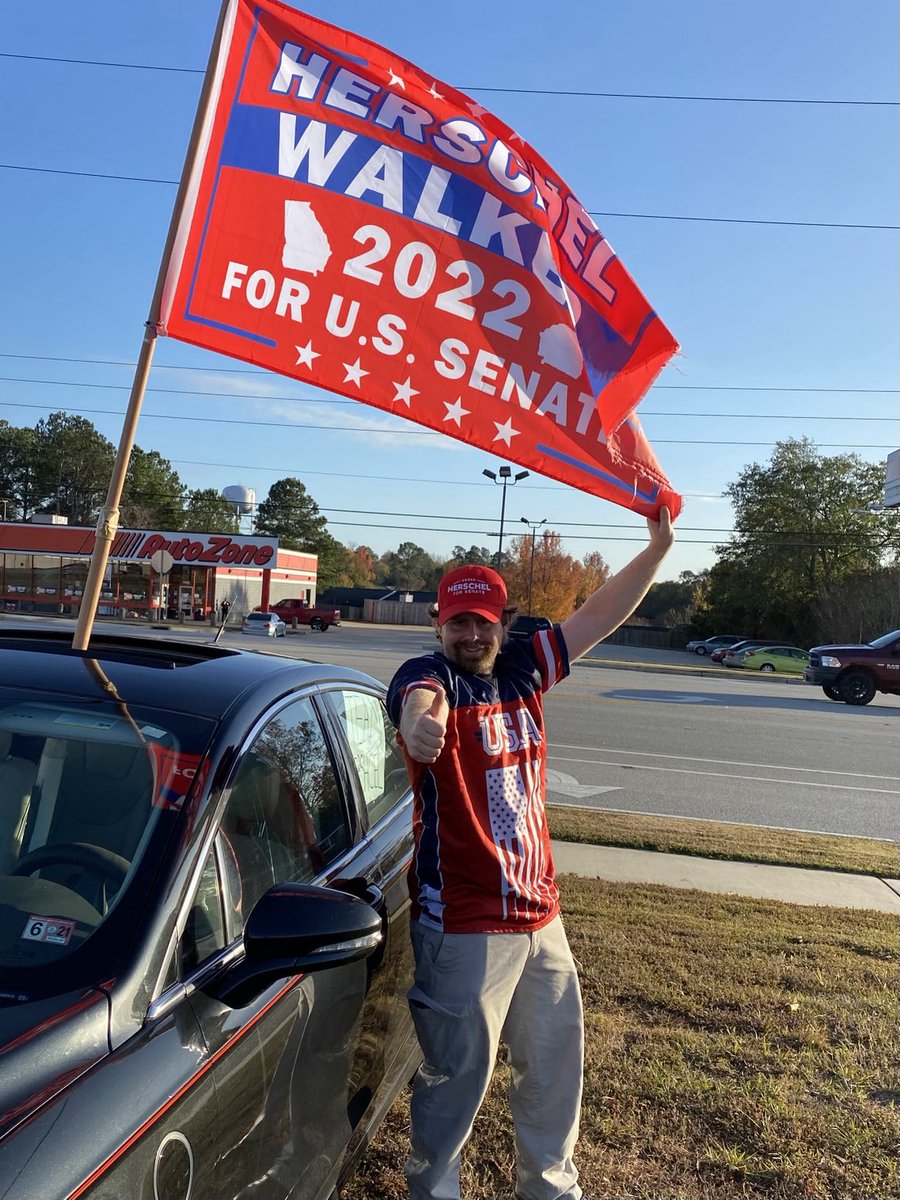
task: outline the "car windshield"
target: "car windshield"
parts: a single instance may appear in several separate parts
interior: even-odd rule
[[[215,723],[196,717],[21,688],[0,688],[0,999],[32,988],[25,980],[38,973],[45,977],[38,990],[63,990],[71,983],[67,970],[58,969],[106,940],[109,964],[129,942],[129,934],[163,858],[162,849],[175,829]],[[115,936],[104,939],[102,932],[110,926]]]
[[[879,649],[887,648],[900,638],[900,630],[895,630],[876,639],[869,643],[872,648]]]

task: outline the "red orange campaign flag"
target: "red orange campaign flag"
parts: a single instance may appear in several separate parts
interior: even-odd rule
[[[157,332],[229,355],[393,413],[580,489],[652,516],[665,503],[676,516],[681,505],[644,436],[633,410],[678,346],[572,190],[532,147],[484,107],[399,56],[369,41],[271,0],[227,0],[219,53],[211,69],[211,100],[185,180],[184,201],[164,279]]]

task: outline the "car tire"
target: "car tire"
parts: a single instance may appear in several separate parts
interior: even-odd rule
[[[822,685],[822,689],[827,698],[838,703],[842,701],[842,697],[838,688],[831,684]]]
[[[775,669],[774,665],[770,663],[763,663],[760,668],[761,672],[770,673],[774,673]]]
[[[320,632],[326,631],[327,627],[323,620],[320,618],[313,618],[310,623],[310,628],[315,631]]]
[[[874,698],[877,689],[874,680],[871,675],[864,671],[850,671],[842,677],[838,685],[840,696],[845,703],[856,706],[866,705]]]
[[[709,653],[708,648],[701,646],[696,648],[695,653],[699,656],[705,656]]]

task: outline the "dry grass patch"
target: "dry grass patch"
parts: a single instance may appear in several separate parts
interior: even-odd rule
[[[580,968],[585,1005],[587,1045],[582,1130],[576,1157],[586,1197],[644,1200],[883,1200],[900,1195],[900,1133],[896,973],[899,932],[895,918],[874,912],[805,907],[650,886],[622,885],[568,877],[562,882],[566,926]],[[466,1156],[463,1194],[471,1200],[493,1200],[512,1195],[512,1129],[505,1097],[508,1075],[501,1061]],[[408,1148],[408,1100],[399,1100],[342,1200],[393,1200],[406,1194],[401,1165]]]
[[[692,855],[710,858],[793,866],[895,877],[900,876],[900,854],[896,843],[871,838],[838,836],[744,825],[549,805],[547,809],[551,835],[558,840]]]

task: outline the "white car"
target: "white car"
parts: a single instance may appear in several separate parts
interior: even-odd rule
[[[286,624],[277,614],[270,612],[252,612],[245,617],[242,626],[242,634],[260,634],[272,637],[284,637],[286,632]]]

